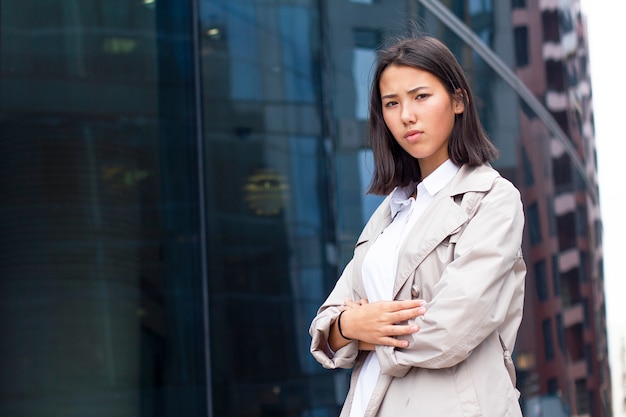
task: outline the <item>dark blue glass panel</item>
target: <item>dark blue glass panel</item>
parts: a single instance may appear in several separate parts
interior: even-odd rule
[[[308,328],[317,308],[327,295],[326,283],[338,278],[333,256],[335,250],[330,177],[320,74],[321,50],[317,1],[238,1],[200,0],[200,13],[203,131],[206,171],[208,258],[209,272],[212,400],[214,416],[336,416],[339,405],[334,394],[335,374],[324,370],[310,355]]]
[[[191,5],[185,1],[55,0],[5,0],[0,5],[0,335],[0,417],[139,416],[207,416],[202,297],[197,154],[196,149]]]

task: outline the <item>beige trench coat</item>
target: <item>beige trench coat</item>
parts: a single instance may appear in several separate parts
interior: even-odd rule
[[[418,221],[400,251],[393,295],[395,300],[411,299],[411,286],[417,285],[420,298],[427,301],[427,313],[413,320],[421,327],[418,333],[406,337],[411,343],[406,349],[378,345],[375,351],[382,369],[365,417],[448,417],[494,417],[521,416],[513,366],[509,352],[514,346],[522,314],[526,268],[521,252],[524,217],[519,193],[512,184],[487,165],[472,167],[464,165],[446,187],[440,191],[431,205]],[[331,355],[327,341],[330,326],[335,320],[346,297],[355,300],[366,298],[361,276],[363,258],[371,244],[391,221],[389,196],[370,218],[356,244],[354,255],[311,324],[311,353],[327,369],[354,367],[349,391],[340,417],[348,417],[357,378],[367,351],[359,353],[356,340]]]

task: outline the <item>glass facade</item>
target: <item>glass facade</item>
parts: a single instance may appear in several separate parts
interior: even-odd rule
[[[449,45],[470,77],[485,128],[502,153],[495,166],[513,182],[533,186],[554,173],[555,188],[571,189],[576,174],[567,153],[546,162],[555,146],[547,127],[476,49],[426,6],[433,1],[381,0],[2,0],[0,8],[0,348],[0,417],[142,416],[235,417],[278,416],[327,417],[338,415],[347,387],[349,371],[326,372],[309,354],[309,323],[347,261],[363,225],[382,198],[365,194],[373,167],[367,136],[369,82],[376,49],[385,38],[418,30],[435,35]],[[531,59],[523,34],[510,21],[511,7],[524,7],[525,1],[452,0],[440,2],[508,65]],[[539,296],[562,291],[575,303],[579,298],[566,284],[579,282],[564,274],[559,288],[550,281],[559,274],[556,258],[535,261]],[[549,238],[540,226],[548,209],[544,200],[527,204],[529,246],[537,246]],[[586,210],[576,217],[560,212],[554,226],[571,232],[556,239],[568,248],[576,244],[575,224],[585,224]],[[552,326],[543,322],[544,342],[552,346]],[[556,85],[561,67],[545,69]]]
[[[315,1],[279,2],[201,0],[200,5],[200,57],[203,157],[206,169],[203,178],[206,195],[207,253],[209,284],[210,367],[214,416],[301,415],[304,411],[326,407],[315,400],[314,391],[332,387],[334,383],[314,380],[320,371],[308,352],[308,325],[331,280],[336,277],[335,268],[329,257],[334,251],[334,218],[331,212],[332,180],[327,150],[320,62],[322,58],[320,35],[320,18]]]
[[[0,291],[0,416],[124,416],[207,415],[205,358],[207,349],[204,319],[206,275],[202,273],[203,241],[199,211],[201,173],[199,169],[193,38],[190,28],[194,12],[182,2],[152,2],[101,0],[8,0],[0,3]]]
[[[308,324],[336,273],[334,215],[331,211],[332,170],[322,102],[320,24],[318,5],[314,2],[198,1],[31,0],[8,1],[0,4],[0,146],[2,153],[0,196],[0,306],[1,416],[199,416],[298,415],[309,410],[336,410],[333,376],[323,375],[308,353]]]

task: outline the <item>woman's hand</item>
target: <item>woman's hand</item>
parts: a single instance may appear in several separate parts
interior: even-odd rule
[[[422,315],[426,312],[424,300],[381,301],[369,303],[366,299],[355,301],[346,300],[341,317],[341,329],[344,337],[339,333],[337,321],[332,325],[329,341],[332,349],[336,350],[344,346],[354,339],[359,340],[359,348],[363,350],[371,350],[376,345],[386,345],[401,348],[408,348],[408,341],[395,338],[394,336],[406,335],[416,333],[420,328],[415,324],[398,324]]]

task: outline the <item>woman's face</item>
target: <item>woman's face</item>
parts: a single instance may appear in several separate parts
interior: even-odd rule
[[[448,141],[454,125],[455,115],[464,112],[464,105],[460,97],[451,96],[438,78],[429,72],[408,66],[391,65],[382,72],[379,85],[382,103],[382,112],[385,123],[400,146],[408,153],[419,161],[422,176],[426,177],[440,165],[448,159]]]

